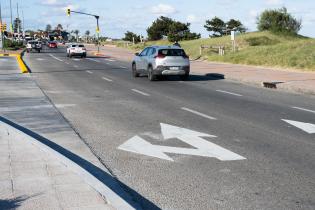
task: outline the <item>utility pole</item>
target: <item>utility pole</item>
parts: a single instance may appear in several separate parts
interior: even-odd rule
[[[12,34],[14,33],[13,29],[13,25],[12,14],[12,0],[10,0],[10,15],[11,21],[10,26],[10,30]]]
[[[18,5],[18,1],[17,4],[17,18],[16,23],[17,21],[17,26],[18,40],[20,39],[20,26],[21,28],[20,23],[19,12]]]
[[[4,37],[3,30],[1,30],[0,34],[1,42],[0,46],[3,50],[5,53],[5,48]],[[2,16],[2,14],[1,1],[0,3],[0,26],[1,24],[3,28]]]

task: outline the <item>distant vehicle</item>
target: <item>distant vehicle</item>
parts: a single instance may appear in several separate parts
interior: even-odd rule
[[[148,75],[148,80],[152,81],[156,79],[160,76],[165,76],[178,75],[183,80],[189,79],[190,67],[190,62],[188,57],[183,49],[177,46],[152,46],[146,48],[140,53],[136,53],[136,55],[132,62],[132,71],[133,77],[137,77],[141,74],[145,74]]]
[[[69,46],[68,44],[67,51],[67,57],[79,56],[83,58],[84,57],[86,57],[87,53],[85,46],[82,44],[70,44]]]
[[[32,51],[37,51],[39,54],[42,49],[42,46],[41,41],[28,41],[27,44],[26,48],[28,53]]]
[[[55,42],[49,42],[48,47],[51,48],[57,48],[57,43]]]

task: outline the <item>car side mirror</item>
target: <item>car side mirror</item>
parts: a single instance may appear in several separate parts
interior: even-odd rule
[[[141,55],[137,52],[136,54],[135,52],[135,56],[139,56]]]

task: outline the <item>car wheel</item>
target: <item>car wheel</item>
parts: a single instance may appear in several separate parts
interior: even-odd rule
[[[188,80],[189,76],[189,74],[184,74],[186,75],[182,75],[181,74],[180,79],[184,81]]]
[[[150,66],[148,69],[148,78],[150,81],[154,81],[156,79],[155,75],[152,74],[153,68]]]
[[[139,77],[139,73],[137,72],[136,65],[134,62],[132,65],[132,73],[133,77]]]

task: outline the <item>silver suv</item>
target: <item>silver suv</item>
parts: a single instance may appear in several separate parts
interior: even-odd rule
[[[149,80],[152,81],[156,79],[160,76],[179,75],[183,81],[184,80],[188,79],[190,71],[190,62],[188,57],[183,49],[177,46],[153,46],[145,48],[141,53],[136,53],[132,63],[132,72],[134,77],[138,77],[140,74],[144,74],[148,75]]]

